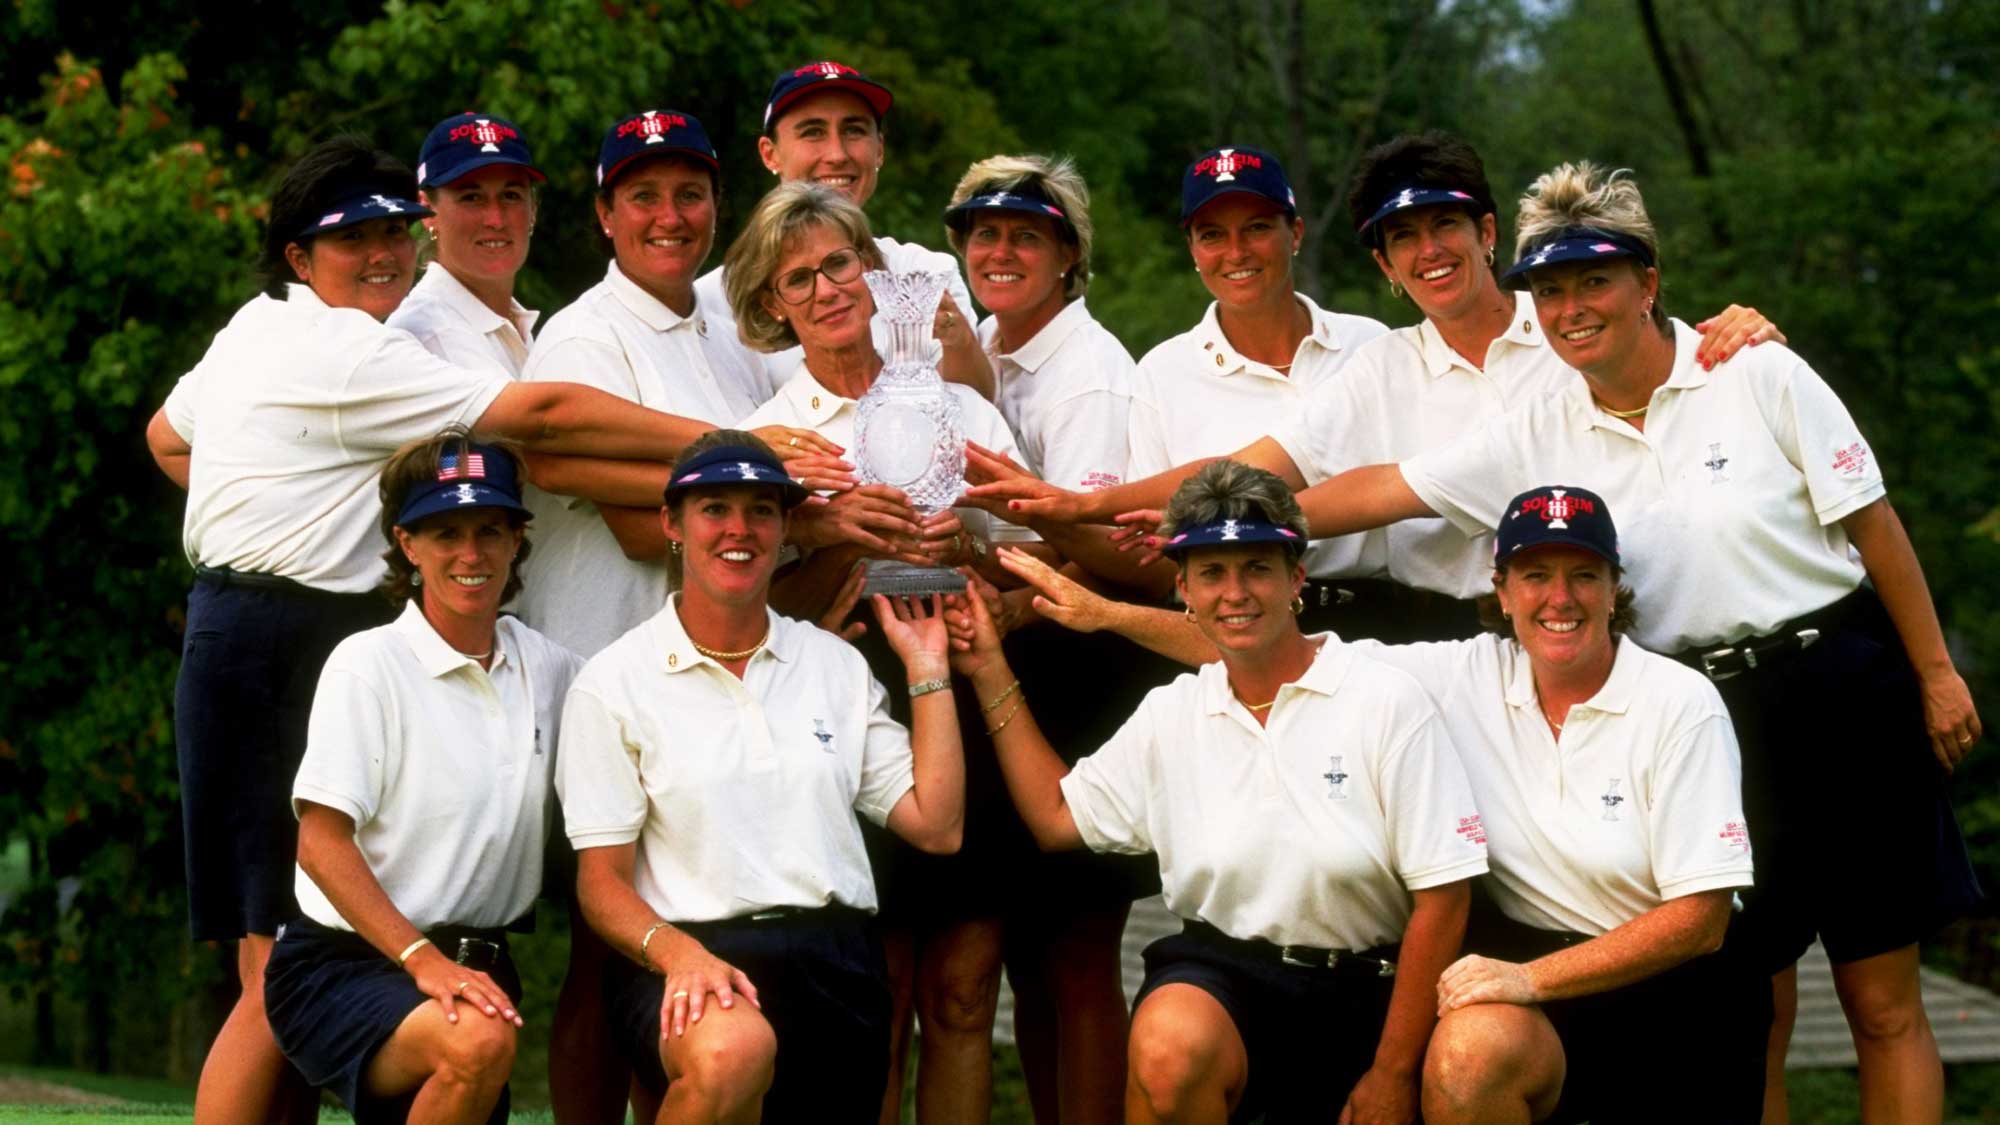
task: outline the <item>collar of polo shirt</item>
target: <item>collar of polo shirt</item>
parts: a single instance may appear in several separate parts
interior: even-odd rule
[[[425,673],[435,679],[467,666],[477,667],[478,662],[472,656],[458,651],[442,638],[423,615],[418,599],[411,598],[393,624],[395,631],[407,641]],[[496,624],[489,672],[497,672],[505,662],[508,649],[506,618],[501,618]]]
[[[1473,368],[1471,364],[1446,342],[1434,322],[1425,317],[1417,326],[1420,354],[1430,375],[1435,378],[1445,375],[1455,367]],[[1513,345],[1527,347],[1546,347],[1546,340],[1540,328],[1530,295],[1523,291],[1516,293],[1515,316],[1498,339]]]
[[[1335,694],[1351,667],[1353,656],[1351,648],[1337,639],[1333,633],[1306,634],[1307,640],[1321,646],[1313,661],[1298,679],[1280,688],[1279,695],[1284,696],[1287,687],[1329,697]],[[1226,666],[1218,661],[1198,671],[1204,714],[1219,715],[1228,713],[1236,698],[1229,684]]]
[[[1201,355],[1219,357],[1221,364],[1206,358],[1199,365],[1205,372],[1218,375],[1231,375],[1247,369],[1268,370],[1268,365],[1248,360],[1231,346],[1219,323],[1219,302],[1210,302],[1196,333],[1201,341]],[[1330,352],[1342,350],[1342,344],[1332,326],[1330,315],[1303,293],[1297,293],[1294,298],[1305,305],[1312,327],[1301,347],[1302,352],[1308,342]],[[1296,355],[1292,366],[1295,370],[1299,360]]]
[[[719,664],[698,651],[686,633],[678,614],[678,603],[682,595],[677,592],[669,597],[667,604],[652,619],[654,636],[660,650],[659,666],[671,673],[684,672],[703,664],[721,668]],[[796,643],[792,635],[793,623],[767,607],[768,632],[766,640],[752,660],[762,653],[789,664],[795,657]]]
[[[1692,359],[1701,342],[1701,335],[1678,320],[1671,320],[1675,337],[1675,355],[1669,377],[1662,387],[1671,390],[1691,390],[1707,385],[1713,377]],[[1626,424],[1598,409],[1590,387],[1584,380],[1577,379],[1564,386],[1563,391],[1586,429],[1600,428],[1629,436],[1630,430]]]
[[[1010,353],[995,354],[995,358],[1003,359],[1029,372],[1035,372],[1053,356],[1067,339],[1090,319],[1083,297],[1078,297],[1066,305],[1025,345]],[[989,318],[986,324],[991,326],[989,343],[998,344],[998,327],[996,318]]]
[[[839,395],[825,388],[809,370],[802,358],[792,377],[780,387],[778,394],[789,402],[804,428],[817,428],[857,401]]]
[[[495,312],[474,294],[454,275],[440,264],[434,262],[425,268],[417,284],[418,288],[431,290],[437,298],[466,320],[474,329],[485,335],[510,325],[521,332],[523,319],[531,326],[539,314],[522,306],[518,300],[510,297],[510,307],[515,316],[510,319]]]
[[[1585,709],[1612,714],[1623,714],[1629,710],[1633,696],[1638,686],[1639,662],[1629,655],[1631,647],[1625,638],[1613,638],[1614,663],[1607,680],[1591,698],[1577,706]],[[1513,668],[1505,692],[1506,703],[1516,708],[1539,708],[1539,698],[1535,688],[1531,661],[1525,649],[1516,642],[1509,646],[1512,650]]]
[[[683,317],[669,308],[625,275],[615,260],[608,264],[607,278],[611,291],[624,306],[643,322],[656,331],[666,332],[690,324],[698,330],[704,329],[701,310],[688,317]]]

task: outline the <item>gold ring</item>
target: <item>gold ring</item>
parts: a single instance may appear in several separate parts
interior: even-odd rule
[[[789,438],[788,445],[793,448],[796,448],[799,444],[798,436],[794,435]]]
[[[672,993],[672,998],[677,999],[686,999],[691,994],[686,990],[680,990]]]
[[[455,993],[462,995],[464,991],[471,983],[469,980],[467,981],[461,981],[455,989]]]

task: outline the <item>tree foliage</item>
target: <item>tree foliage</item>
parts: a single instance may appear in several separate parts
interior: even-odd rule
[[[0,508],[15,593],[0,612],[0,843],[28,841],[32,876],[0,913],[0,977],[16,995],[48,989],[112,1022],[108,996],[135,987],[157,1006],[185,993],[182,900],[170,704],[186,569],[177,547],[181,497],[157,480],[139,437],[151,410],[253,287],[247,266],[264,200],[287,161],[335,131],[360,130],[413,161],[430,123],[474,105],[521,122],[549,175],[523,298],[551,312],[600,276],[604,259],[589,207],[601,131],[620,114],[667,105],[699,115],[723,153],[724,217],[716,255],[770,181],[752,144],[773,74],[811,58],[841,57],[896,91],[880,192],[869,210],[884,233],[942,246],[941,208],[967,163],[998,151],[1071,153],[1091,183],[1099,237],[1091,307],[1137,353],[1196,320],[1205,303],[1177,226],[1179,169],[1201,149],[1229,142],[1276,150],[1292,172],[1309,229],[1298,276],[1323,304],[1404,324],[1415,318],[1349,237],[1343,194],[1359,153],[1398,131],[1434,125],[1463,133],[1482,149],[1510,235],[1513,197],[1553,162],[1586,157],[1635,171],[1664,235],[1665,299],[1684,317],[1737,301],[1768,311],[1853,408],[1877,446],[1977,698],[1992,702],[2000,605],[1988,576],[2000,561],[2000,446],[1986,436],[2000,414],[2000,353],[1985,330],[2000,303],[1999,7],[1972,0],[1533,2],[1529,0],[1156,0],[1148,4],[1028,3],[999,8],[950,0],[578,0],[217,5],[191,0],[131,5],[19,0],[0,32],[0,294]],[[1960,811],[1987,871],[2000,872],[1996,754],[1983,751],[1960,786]],[[250,18],[283,47],[246,52],[232,30]]]

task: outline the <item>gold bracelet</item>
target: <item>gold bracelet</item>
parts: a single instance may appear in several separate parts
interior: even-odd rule
[[[1020,681],[1017,679],[1005,689],[990,702],[982,705],[982,714],[989,714],[995,710],[1008,698],[1020,689]]]
[[[1025,698],[1017,701],[1004,718],[997,724],[987,729],[988,736],[995,736],[1010,723],[1012,722],[1023,706]]]
[[[410,957],[424,946],[432,944],[431,939],[421,936],[411,943],[398,955],[396,961],[398,968],[403,968]]]
[[[648,957],[648,951],[649,943],[660,929],[667,927],[671,924],[663,920],[655,923],[646,930],[639,944],[639,961],[650,970],[651,966]]]

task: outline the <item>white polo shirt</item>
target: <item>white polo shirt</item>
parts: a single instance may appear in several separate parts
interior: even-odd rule
[[[780,388],[778,394],[739,424],[746,430],[774,424],[813,430],[846,449],[853,449],[857,400],[846,398],[824,388],[800,360],[791,377]],[[946,383],[946,390],[958,399],[966,439],[1022,461],[1022,455],[1009,429],[996,408],[968,386]],[[976,533],[995,544],[1036,542],[1040,539],[1032,530],[1000,520],[975,507],[953,508],[968,532]]]
[[[1401,461],[1433,449],[1444,448],[1517,405],[1566,385],[1576,376],[1545,341],[1529,295],[1522,293],[1507,331],[1488,345],[1482,370],[1454,351],[1430,320],[1381,335],[1359,346],[1337,379],[1320,381],[1305,397],[1303,409],[1287,418],[1273,434],[1311,486],[1354,467]],[[1443,518],[1399,521],[1385,529],[1388,577],[1402,584],[1462,599],[1491,592],[1493,546],[1490,531],[1468,536]]]
[[[1328,312],[1300,293],[1299,299],[1311,315],[1313,328],[1296,353],[1289,377],[1266,365],[1245,358],[1233,349],[1219,325],[1217,303],[1211,302],[1202,320],[1191,330],[1162,342],[1140,360],[1134,372],[1129,442],[1129,478],[1141,479],[1199,459],[1231,454],[1276,431],[1303,412],[1312,389],[1338,375],[1361,344],[1389,330],[1370,318]],[[1386,565],[1385,538],[1378,530],[1314,542],[1304,557],[1308,575],[1315,578],[1381,575]]]
[[[1618,642],[1612,672],[1594,697],[1569,709],[1559,740],[1544,721],[1527,653],[1512,639],[1488,635],[1464,641],[1392,646],[1356,641],[1368,655],[1408,671],[1430,691],[1458,748],[1487,830],[1492,871],[1489,886],[1499,907],[1513,919],[1539,928],[1600,935],[1671,899],[1706,891],[1751,886],[1752,858],[1742,803],[1740,757],[1732,723],[1714,686],[1695,671],[1625,640]]]
[[[1783,622],[1832,603],[1857,588],[1864,572],[1837,521],[1886,494],[1879,465],[1845,407],[1810,367],[1782,344],[1745,349],[1711,373],[1692,362],[1699,335],[1676,320],[1676,354],[1670,378],[1653,396],[1643,432],[1598,410],[1581,375],[1558,392],[1530,401],[1461,441],[1402,463],[1402,474],[1423,501],[1469,534],[1498,525],[1510,498],[1530,488],[1574,483],[1604,497],[1618,527],[1626,581],[1636,594],[1636,640],[1657,652],[1673,653],[1771,633]]]
[[[1488,870],[1485,836],[1465,773],[1432,704],[1415,680],[1320,633],[1327,642],[1305,675],[1282,689],[1261,728],[1228,686],[1225,665],[1214,662],[1151,691],[1125,725],[1099,750],[1078,762],[1060,784],[1086,846],[1101,852],[1157,853],[1168,907],[1182,918],[1200,919],[1234,937],[1334,949],[1365,949],[1401,939],[1412,910],[1411,892],[1470,878]]]
[[[348,637],[333,650],[321,674],[310,717],[306,750],[292,790],[294,812],[306,800],[346,813],[356,824],[355,840],[375,877],[400,912],[421,931],[447,924],[497,928],[527,913],[540,891],[562,701],[583,660],[509,616],[499,618],[490,672],[443,641],[413,600],[395,622]],[[295,893],[304,914],[325,927],[353,930],[301,867],[295,874]]]
[[[1045,480],[1071,491],[1091,491],[1121,484],[1125,478],[1133,360],[1122,344],[1089,313],[1081,296],[1070,302],[1027,343],[1010,353],[1000,353],[998,321],[990,316],[979,327],[979,339],[993,366],[996,382],[995,405],[1019,442],[1026,467]]]
[[[608,266],[606,278],[548,321],[525,366],[524,380],[577,381],[656,410],[728,427],[769,395],[763,372],[723,327],[711,322],[709,308],[698,298],[692,315],[682,318],[625,276],[614,261]],[[574,651],[590,656],[659,610],[669,590],[665,561],[638,562],[627,558],[593,503],[579,498],[557,496],[529,486],[524,498],[534,513],[534,556],[527,565],[518,607],[528,621]]]
[[[960,273],[958,260],[950,255],[886,237],[875,237],[874,242],[888,269],[894,272],[948,272],[952,278],[948,289],[963,317],[971,318],[976,315],[970,295]],[[712,317],[728,320],[731,326],[730,335],[741,341],[734,329],[734,312],[728,302],[724,268],[719,266],[695,281],[698,298],[703,307],[717,310]],[[803,360],[802,348],[796,346],[774,353],[757,353],[744,346],[744,353],[763,365],[771,386],[780,386]],[[886,359],[890,354],[890,328],[878,313],[871,321],[872,336],[878,353]],[[942,359],[942,344],[932,340],[928,357],[934,365]]]
[[[768,643],[748,661],[742,680],[694,650],[672,603],[589,661],[575,682],[567,701],[557,782],[569,838],[578,850],[637,842],[635,889],[662,918],[677,922],[715,921],[779,907],[816,907],[836,902],[871,912],[878,906],[873,878],[854,812],[881,824],[914,782],[909,732],[889,716],[884,690],[853,646],[813,626],[771,613]]]
[[[180,379],[164,404],[165,418],[192,450],[184,532],[185,553],[194,564],[282,576],[328,592],[365,593],[377,587],[385,574],[377,477],[390,455],[406,442],[430,438],[450,424],[473,425],[511,382],[505,375],[450,364],[427,351],[409,334],[382,324],[361,310],[329,308],[307,285],[292,284],[284,301],[261,295],[244,306],[218,334],[200,362]]]
[[[509,314],[503,317],[488,307],[448,270],[435,261],[426,268],[408,296],[387,321],[388,325],[411,333],[429,351],[443,359],[469,368],[494,370],[518,379],[533,344],[533,327],[540,315],[511,298]]]

